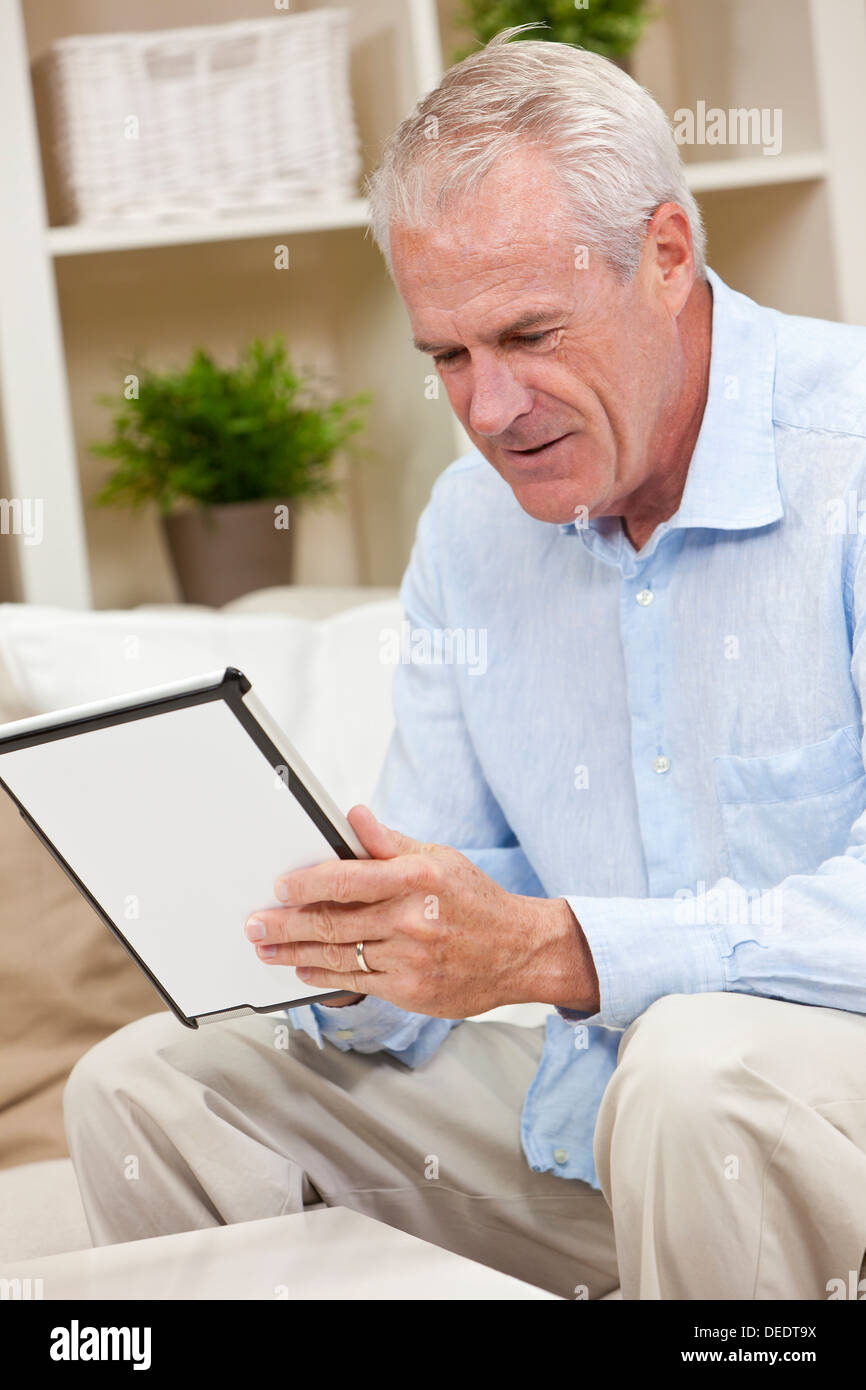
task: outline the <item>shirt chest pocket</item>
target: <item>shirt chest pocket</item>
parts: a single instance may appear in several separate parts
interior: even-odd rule
[[[718,756],[713,759],[715,779],[729,859],[729,875],[745,889],[770,888],[791,874],[812,872],[825,860],[844,851],[850,842],[851,826],[866,806],[866,775],[860,750],[860,728],[850,724],[820,742],[765,757]]]

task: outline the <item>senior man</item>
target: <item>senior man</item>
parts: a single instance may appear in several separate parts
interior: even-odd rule
[[[94,1240],[101,1243],[289,1212],[318,1201],[349,1206],[566,1296],[691,1299],[821,1298],[859,1274],[866,1244],[866,774],[861,753],[866,565],[857,505],[866,455],[866,331],[759,308],[705,267],[703,231],[666,118],[648,94],[609,62],[566,45],[509,39],[513,30],[451,70],[394,134],[371,185],[374,231],[407,309],[416,345],[431,358],[475,449],[444,472],[421,521],[401,595],[413,629],[487,634],[487,669],[421,660],[396,670],[396,729],[372,808],[354,808],[351,822],[372,858],[290,873],[277,887],[284,907],[255,913],[245,929],[262,959],[296,965],[314,985],[351,991],[354,1003],[294,1009],[288,1047],[275,1046],[276,1019],[254,1016],[188,1034],[164,1013],[132,1025],[93,1049],[74,1070],[65,1097],[70,1143]],[[465,1020],[495,1006],[531,1000],[554,1005],[545,1028]],[[125,1181],[126,1155],[139,1156],[139,1181]]]

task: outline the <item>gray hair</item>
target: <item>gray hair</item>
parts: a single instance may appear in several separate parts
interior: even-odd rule
[[[587,248],[599,253],[619,280],[626,281],[636,272],[648,220],[663,202],[682,206],[691,225],[696,273],[706,279],[704,227],[666,114],[651,95],[615,64],[596,54],[571,45],[543,40],[510,42],[512,36],[539,25],[526,24],[504,30],[484,47],[452,67],[406,118],[385,145],[380,166],[367,180],[372,233],[393,278],[389,224],[423,228],[444,210],[448,197],[469,194],[501,157],[529,144],[545,150],[565,187],[565,208],[573,214]],[[434,204],[430,208],[431,173],[437,173]]]

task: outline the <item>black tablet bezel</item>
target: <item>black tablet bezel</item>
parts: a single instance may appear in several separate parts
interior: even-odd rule
[[[181,692],[134,702],[116,709],[60,720],[43,728],[0,736],[0,769],[3,753],[54,741],[78,733],[96,730],[216,700],[224,700],[306,813],[341,859],[355,859],[356,855],[241,698],[253,685],[240,669],[229,666],[219,681]],[[0,786],[15,804],[21,816],[89,904],[142,971],[181,1024],[197,1030],[200,1018],[216,1020],[247,1013],[270,1014],[280,1009],[336,1000],[355,993],[329,991],[302,999],[277,1002],[269,1006],[235,1005],[213,1014],[186,1016],[170,995],[16,795],[0,775]]]

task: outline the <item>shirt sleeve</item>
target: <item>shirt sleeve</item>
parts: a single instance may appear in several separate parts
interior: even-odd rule
[[[705,892],[658,899],[566,897],[587,939],[599,978],[601,1007],[592,1015],[560,1010],[566,1020],[625,1028],[657,998],[670,994],[728,990],[866,1014],[866,782],[862,807],[850,830],[846,847],[809,873],[793,874],[770,888],[752,892],[728,878],[721,878]],[[866,543],[855,566],[850,607],[852,638],[851,670],[862,708],[866,701]],[[860,759],[866,764],[866,742],[861,735]]]
[[[460,851],[510,892],[543,897],[543,890],[486,782],[465,725],[459,686],[461,672],[453,664],[403,661],[396,666],[393,684],[395,727],[380,777],[369,805],[382,822],[423,842],[447,844]],[[368,1052],[384,1049],[411,1067],[430,1058],[457,1021],[408,1012],[370,995],[361,1003],[336,1009],[316,1003],[287,1011],[294,1026],[302,1029],[321,1047],[325,1038],[340,1049]],[[440,482],[421,518],[409,565],[400,592],[404,613],[413,635],[425,630],[433,634],[449,627],[438,570],[436,535]]]

